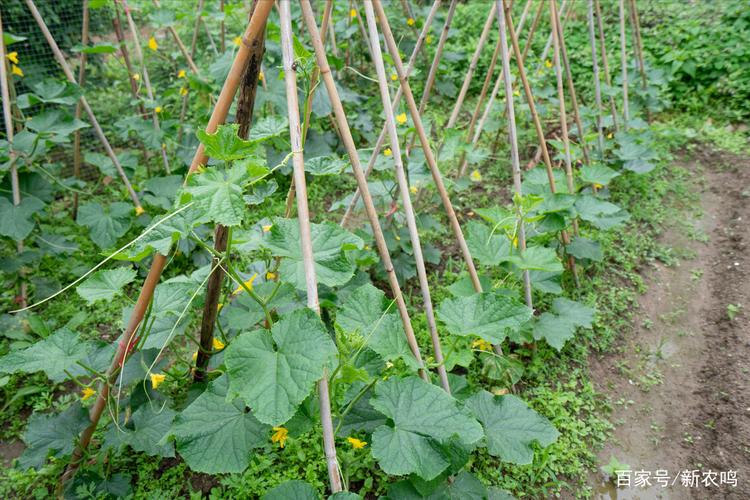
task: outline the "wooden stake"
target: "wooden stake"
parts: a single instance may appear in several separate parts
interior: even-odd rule
[[[141,66],[141,70],[144,84],[149,99],[153,104],[155,101],[153,90],[150,81],[148,70],[142,50],[140,42],[139,34],[128,5],[127,0],[118,0],[122,5],[134,44],[136,57]],[[161,154],[164,167],[167,174],[171,174],[171,171],[167,155],[165,143],[161,142]],[[154,129],[159,136],[161,134],[160,122],[155,108],[151,113]]]
[[[604,156],[604,137],[602,121],[603,107],[602,109],[601,87],[596,40],[594,21],[594,11],[593,0],[588,0],[587,15],[590,47],[591,47],[596,109],[596,119],[599,154],[601,160]]]
[[[606,44],[606,39],[604,31],[603,20],[600,7],[599,0],[594,0],[594,4],[597,22],[598,33],[600,44],[600,49],[602,60],[602,68],[604,73],[606,85],[612,89],[612,80],[609,68]],[[609,95],[610,110],[615,131],[619,131],[617,108],[615,98],[611,95]]]
[[[504,83],[508,118],[508,130],[511,149],[511,156],[512,174],[515,194],[521,197],[522,193],[520,164],[515,116],[512,84],[510,68],[510,59],[505,26],[505,12],[500,0],[497,0],[499,38],[501,42],[501,59],[502,63],[501,74]],[[523,275],[525,301],[528,307],[533,309],[532,293],[529,270],[524,270]],[[519,253],[526,251],[526,240],[523,219],[519,217],[518,224],[518,243]]]
[[[620,37],[621,69],[623,104],[623,126],[624,130],[628,130],[629,114],[628,89],[627,55],[626,40],[625,9],[624,0],[619,0],[619,15]]]
[[[290,1],[279,1],[282,57],[287,94],[287,103],[295,182],[297,194],[297,207],[301,247],[306,285],[308,307],[320,314],[315,266],[313,251],[304,166],[304,157],[300,123],[296,69],[292,37]],[[331,407],[328,384],[328,370],[325,368],[323,377],[318,383],[321,422],[323,429],[323,439],[331,491],[335,493],[343,490],[336,454],[334,433],[331,412]]]
[[[203,5],[203,0],[199,0],[198,6],[196,12],[197,17],[192,37],[190,55],[191,60],[195,57],[197,38],[200,26],[200,22]],[[177,136],[177,143],[181,145],[183,134],[183,126],[187,111],[189,95],[189,93],[182,96],[181,109],[179,119],[179,124]]]
[[[542,69],[546,60],[547,60],[548,54],[551,49],[553,41],[552,38],[552,33],[550,33],[544,48],[536,71],[539,73]],[[561,8],[561,15],[566,16],[570,14],[566,11],[568,7],[567,0],[563,0]],[[544,0],[541,0],[541,3],[544,3]],[[572,12],[572,9],[569,10]],[[507,17],[507,11],[506,14]]]
[[[387,276],[389,284],[401,318],[407,342],[420,368],[420,374],[425,381],[429,380],[424,369],[424,365],[400,285],[394,269],[380,224],[377,211],[372,200],[356,146],[354,142],[344,109],[327,60],[321,35],[317,28],[309,0],[302,0],[301,4],[303,17],[314,49],[321,77],[327,90],[337,124],[341,132],[342,140],[349,156],[355,178],[362,194],[362,198],[371,227],[380,258]]]
[[[140,201],[111,146],[99,124],[94,114],[85,97],[81,96],[80,101],[88,116],[89,120],[108,156],[113,163],[136,208],[136,212],[139,213],[143,211]],[[58,63],[61,67],[68,81],[76,84],[76,80],[63,54],[50,32],[36,6],[32,0],[24,0],[31,13],[38,25],[50,47]]]
[[[193,59],[193,54],[189,53],[186,48],[179,35],[173,26],[169,26],[168,30],[193,73],[198,76],[200,72]],[[222,48],[224,43],[224,24],[222,20]],[[160,4],[159,0],[153,0],[154,5],[158,8],[160,8]],[[223,13],[223,0],[221,0],[221,7]]]
[[[129,355],[130,347],[136,344],[135,339],[136,331],[142,320],[153,297],[154,291],[167,261],[167,257],[156,252],[154,255],[148,275],[140,292],[123,335],[107,374],[107,379],[99,384],[96,400],[89,413],[90,424],[81,434],[70,463],[61,477],[60,490],[66,481],[73,477],[80,466],[82,459],[105,408],[111,386],[114,382],[118,371]],[[227,116],[228,111],[251,53],[251,48],[259,43],[258,38],[263,35],[258,31],[265,25],[273,2],[259,2],[243,36],[243,43],[237,53],[221,92],[206,129],[206,133],[214,133],[219,124],[223,123]],[[208,160],[201,145],[196,152],[188,175]]]
[[[640,32],[640,25],[639,16],[636,3],[634,0],[630,0],[631,11],[631,19],[632,23],[635,49],[642,82],[642,88],[645,94],[648,88],[648,81],[645,69],[642,40]],[[653,117],[650,108],[646,105],[647,117],[648,123],[652,123]]]
[[[127,46],[121,24],[119,6],[117,2],[113,3],[115,14],[113,18],[113,25],[115,33],[120,49],[121,54],[128,73],[128,79],[130,84],[131,94],[134,101],[138,101],[139,113],[142,117],[145,117],[146,112],[142,102],[138,98],[138,85],[134,77],[134,71],[131,63]]]
[[[74,166],[74,176],[79,179],[82,162],[80,128],[74,132],[74,152],[73,156]],[[89,17],[88,0],[82,0],[82,28],[81,43],[84,47],[88,44],[89,24]],[[86,55],[85,51],[81,51],[79,58],[79,64],[78,85],[82,88],[85,81],[85,77]],[[74,221],[77,217],[77,213],[79,198],[79,194],[77,190],[73,195],[72,217]],[[80,101],[76,102],[75,119],[80,121],[82,113],[82,107]]]
[[[379,36],[373,9],[373,3],[369,0],[365,0],[364,5],[370,38],[373,42],[372,46],[373,60],[377,75],[380,91],[396,173],[415,260],[428,327],[431,337],[441,383],[446,392],[450,393],[450,388],[444,364],[437,328],[421,244],[416,223],[416,219],[410,196],[409,187],[402,160],[399,138],[397,132],[395,117],[388,88],[388,81],[385,71],[385,66],[379,40]],[[378,3],[378,12],[381,24],[387,44],[389,44],[387,23],[382,12],[382,6]],[[404,67],[393,57],[400,80],[404,81]],[[409,101],[410,91],[405,86],[404,91]]]
[[[225,36],[225,22],[223,16],[220,22],[220,41],[221,53],[224,53],[226,51]],[[225,12],[225,5],[224,0],[220,0],[220,11],[224,16]]]
[[[537,28],[543,15],[544,9],[544,4],[543,0],[538,2],[539,5],[533,22],[530,29],[524,48],[522,58],[525,61],[528,52],[531,46],[532,41]]]

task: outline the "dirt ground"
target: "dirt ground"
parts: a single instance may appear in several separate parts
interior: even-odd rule
[[[640,299],[634,330],[625,334],[619,345],[618,354],[602,356],[592,361],[592,375],[600,390],[609,396],[613,406],[614,438],[599,455],[599,464],[607,464],[613,456],[630,470],[630,487],[615,488],[604,481],[594,485],[596,499],[750,499],[750,254],[750,159],[701,148],[676,160],[693,172],[700,191],[701,206],[689,211],[685,224],[675,220],[660,242],[672,248],[676,257],[674,265],[656,264],[644,273],[648,290]],[[641,479],[648,475],[648,483],[636,483],[637,470]],[[731,486],[732,477],[729,471],[736,471],[736,486]]]

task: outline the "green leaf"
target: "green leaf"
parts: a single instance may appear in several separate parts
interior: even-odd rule
[[[520,399],[513,395],[495,396],[486,391],[481,391],[467,400],[466,404],[481,423],[486,437],[488,450],[491,455],[499,457],[504,461],[520,465],[531,464],[534,454],[531,444],[536,441],[543,447],[548,446],[557,440],[559,433],[548,420],[531,409]]]
[[[534,338],[538,340],[544,338],[549,345],[560,351],[568,340],[574,337],[576,327],[591,328],[595,310],[580,303],[563,298],[558,298],[552,303],[552,312],[545,312],[536,319],[533,332]]]
[[[224,359],[229,377],[229,396],[233,398],[239,396],[253,409],[259,421],[273,425],[281,425],[292,417],[300,403],[311,393],[316,383],[323,375],[325,365],[331,363],[337,352],[336,347],[320,318],[309,308],[294,311],[284,317],[272,326],[270,333],[265,330],[256,330],[240,334],[226,350]]]
[[[242,165],[235,165],[231,169],[221,170],[215,167],[207,168],[204,172],[194,174],[189,177],[187,191],[193,195],[194,209],[199,215],[199,220],[203,222],[210,221],[227,226],[236,226],[241,224],[245,209],[245,204],[243,198],[242,182],[246,172]]]
[[[27,37],[19,36],[12,34],[13,33],[4,32],[3,35],[3,41],[6,47],[7,47],[15,43],[23,41],[27,39]]]
[[[27,349],[13,351],[0,359],[0,372],[9,374],[18,372],[29,373],[44,371],[51,380],[58,382],[68,378],[64,370],[70,370],[76,367],[76,362],[85,359],[91,344],[82,342],[79,335],[63,327],[50,336],[37,342]]]
[[[198,138],[205,147],[205,155],[216,160],[229,161],[241,159],[251,155],[257,150],[257,143],[254,141],[248,141],[243,139],[238,136],[239,124],[220,125],[216,132],[212,134],[207,133],[202,130],[198,130],[196,134]]]
[[[156,412],[152,406],[156,403],[146,403],[133,413],[132,418],[134,430],[126,434],[123,441],[136,451],[145,453],[152,456],[169,457],[174,457],[174,442],[166,440],[172,426],[173,421],[178,413],[166,407]]]
[[[596,227],[600,229],[607,230],[620,225],[629,220],[630,216],[628,212],[616,205],[599,199],[594,196],[588,195],[582,195],[576,203],[575,208],[580,218],[591,223]]]
[[[69,106],[76,104],[82,93],[81,88],[77,85],[72,83],[51,78],[30,84],[33,94],[25,94],[19,97],[19,107],[26,108],[38,103],[59,104]]]
[[[482,429],[478,422],[460,410],[455,399],[439,388],[416,377],[401,378],[393,377],[375,386],[375,395],[370,402],[373,407],[389,418],[392,425],[380,425],[372,435],[372,453],[385,473],[395,475],[416,474],[426,480],[434,479],[450,465],[449,459],[439,450],[439,445],[447,442],[455,436],[463,446],[472,447],[482,436]]]
[[[305,171],[315,176],[338,175],[348,164],[340,158],[333,156],[319,156],[305,161]]]
[[[476,293],[471,277],[465,272],[458,280],[446,288],[456,297],[470,296]],[[483,290],[489,290],[492,286],[491,280],[485,276],[479,276],[479,280]]]
[[[79,435],[90,423],[87,410],[81,407],[80,403],[75,403],[62,413],[55,415],[47,415],[36,413],[30,418],[27,429],[23,437],[27,447],[23,454],[19,459],[19,463],[24,470],[33,467],[40,470],[49,455],[59,458],[69,455],[73,452],[75,443]]]
[[[298,500],[320,500],[320,496],[310,484],[301,480],[290,480],[280,484],[267,492],[261,498],[261,500],[287,500],[291,499]]]
[[[111,43],[105,42],[98,42],[93,45],[88,46],[84,46],[78,45],[72,48],[72,52],[81,52],[85,54],[109,54],[113,53],[117,51],[117,46]]]
[[[620,173],[606,166],[599,164],[594,164],[592,165],[584,165],[579,171],[580,178],[582,182],[590,184],[598,184],[604,186],[608,185],[611,181],[611,180],[620,175]]]
[[[253,449],[261,447],[267,442],[270,429],[258,421],[239,400],[227,400],[227,378],[223,376],[211,383],[205,391],[177,416],[170,432],[175,436],[177,450],[192,470],[211,474],[241,472],[247,468],[251,457],[250,453]]]
[[[552,310],[561,317],[563,317],[570,321],[577,327],[592,328],[593,318],[594,320],[595,309],[587,306],[578,302],[561,297],[554,300],[552,306]]]
[[[39,133],[50,134],[52,141],[61,142],[65,141],[70,134],[79,129],[90,126],[83,121],[70,117],[59,109],[45,111],[31,118],[26,124],[29,129]]]
[[[100,300],[110,300],[114,297],[122,292],[122,288],[134,280],[137,274],[136,270],[129,268],[121,267],[115,269],[98,271],[78,286],[76,290],[79,295],[90,304]]]
[[[0,235],[6,236],[18,241],[22,240],[28,236],[35,227],[35,222],[32,215],[44,208],[44,203],[35,197],[27,197],[22,199],[20,204],[16,206],[3,196],[0,200]]]
[[[532,310],[511,297],[485,292],[463,297],[444,300],[437,309],[438,318],[444,323],[451,334],[462,336],[476,335],[494,344],[501,343],[510,333],[519,331],[522,325],[532,317]]]
[[[284,134],[288,134],[288,120],[280,115],[273,114],[265,117],[254,124],[251,129],[249,137],[251,141],[261,141],[272,137],[276,137]]]
[[[529,270],[553,272],[562,272],[563,268],[562,264],[557,254],[554,249],[549,248],[539,245],[534,245],[526,248],[522,255],[511,255],[507,260],[512,263],[520,270]]]
[[[118,239],[126,233],[130,227],[132,219],[132,206],[122,202],[116,202],[107,206],[103,206],[96,202],[91,202],[80,206],[78,213],[77,223],[81,225],[89,228],[90,236],[93,242],[102,249],[106,249],[114,247]]]
[[[354,264],[347,259],[344,251],[362,248],[365,244],[360,238],[330,222],[326,222],[319,224],[311,224],[311,233],[316,274],[320,284],[332,287],[346,284],[354,274]],[[276,256],[286,257],[281,261],[280,274],[282,279],[293,284],[300,290],[304,290],[306,286],[298,223],[296,219],[275,218],[274,223],[265,244]]]
[[[598,242],[582,237],[575,237],[566,248],[566,252],[578,259],[588,259],[597,262],[601,262],[603,259],[603,254],[600,246]]]
[[[472,256],[485,266],[496,266],[507,259],[510,253],[510,242],[507,237],[497,232],[493,234],[490,228],[484,224],[474,221],[470,221],[466,226],[466,241]]]

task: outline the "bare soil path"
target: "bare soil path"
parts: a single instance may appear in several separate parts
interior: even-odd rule
[[[612,456],[628,466],[631,486],[617,489],[603,482],[595,486],[595,499],[750,499],[750,158],[715,152],[705,146],[680,157],[676,162],[694,173],[700,194],[700,206],[687,211],[682,221],[675,221],[663,235],[661,243],[671,247],[675,256],[674,264],[655,263],[645,274],[648,291],[640,298],[634,330],[624,333],[615,355],[608,354],[592,360],[592,376],[601,391],[608,395],[613,406],[614,438],[599,455],[599,462],[606,465]],[[736,486],[732,486],[731,471],[736,471]]]

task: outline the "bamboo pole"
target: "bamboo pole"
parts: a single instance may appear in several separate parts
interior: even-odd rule
[[[553,41],[552,38],[552,33],[550,33],[544,48],[536,71],[538,74],[541,70],[548,56],[548,54],[551,49]],[[567,17],[573,9],[568,9],[568,5],[567,0],[563,0],[561,8],[561,16],[564,16],[567,20]],[[544,0],[539,0],[543,3],[544,3]]]
[[[145,117],[146,112],[142,102],[138,98],[138,85],[134,77],[134,73],[122,28],[120,18],[119,6],[117,2],[114,2],[113,6],[114,6],[115,15],[113,18],[113,25],[116,37],[119,44],[122,57],[128,73],[128,79],[131,91],[131,95],[134,101],[138,101],[139,112],[141,116]]]
[[[224,53],[226,49],[225,36],[225,21],[222,16],[220,23],[220,44],[221,52]],[[225,16],[225,4],[224,0],[220,0],[220,12]]]
[[[421,31],[409,60],[407,74],[411,74],[415,66],[416,59],[420,50],[424,43],[429,32],[430,27],[439,9],[441,0],[435,0]],[[388,125],[384,124],[379,135],[365,171],[365,176],[368,177],[372,171],[377,160],[377,158],[385,142]],[[346,227],[360,197],[360,191],[358,187],[351,200],[340,223],[341,227]],[[392,107],[396,108],[398,105],[403,92],[400,85],[392,102]],[[452,0],[451,7],[455,9],[455,0]],[[449,9],[448,18],[452,18],[452,11]],[[426,93],[430,79],[428,76],[428,82],[425,88]],[[440,46],[438,46],[438,51],[440,50]],[[435,65],[435,59],[432,64]]]
[[[219,52],[217,47],[214,41],[212,34],[208,25],[205,20],[201,17],[200,20],[203,26],[207,36],[207,38],[212,49],[215,55],[218,56]]]
[[[621,70],[623,105],[623,129],[627,131],[629,118],[628,84],[627,57],[627,50],[625,16],[625,9],[624,0],[619,0],[619,18],[620,40]]]
[[[204,4],[204,0],[199,0],[196,11],[196,18],[192,37],[191,42],[191,48],[190,53],[193,58],[196,50],[197,40],[200,29],[200,25],[202,16],[202,11]]]
[[[403,205],[416,265],[427,323],[431,338],[441,383],[445,391],[450,393],[450,388],[445,367],[437,328],[422,249],[417,227],[415,214],[411,200],[408,182],[402,161],[400,143],[397,132],[395,117],[390,97],[383,56],[380,45],[373,4],[370,0],[364,0],[364,7],[372,45],[373,61],[377,75],[380,93],[387,125],[389,138],[395,166],[396,174]],[[386,43],[390,44],[386,22],[381,10],[382,6],[378,4],[378,12]],[[399,58],[398,62],[393,58],[399,78],[403,83],[405,74]],[[410,91],[407,86],[403,91],[409,101]]]
[[[550,0],[550,18],[553,28],[552,32],[553,36],[553,63],[556,77],[562,139],[564,151],[564,161],[568,191],[572,194],[575,193],[569,137],[563,79],[563,69],[561,63],[561,41],[559,29],[559,20],[557,17],[556,0]],[[573,217],[573,230],[575,235],[578,236],[578,228],[577,219]]]
[[[639,16],[636,3],[634,0],[630,0],[631,9],[630,9],[633,31],[635,49],[641,77],[643,91],[646,93],[648,88],[648,83],[647,74],[646,74],[642,40],[640,30],[640,25]],[[650,108],[646,105],[647,117],[648,123],[652,123],[653,117]]]
[[[193,59],[193,55],[189,54],[181,38],[173,26],[168,26],[168,30],[178,47],[193,73],[198,76],[200,72]],[[160,8],[160,4],[159,0],[153,0],[153,4],[158,8]],[[224,35],[222,31],[222,48],[224,41]],[[222,11],[223,13],[223,0],[221,0]],[[224,25],[222,20],[222,30],[224,29]]]
[[[544,9],[544,2],[540,0],[538,3],[539,5],[533,22],[530,29],[523,52],[522,61],[526,59],[529,49],[530,49],[532,40],[538,26],[543,15]]]
[[[191,41],[190,57],[192,60],[195,56],[198,32],[199,32],[201,14],[203,6],[203,0],[199,0],[198,6],[196,12],[197,17]],[[181,145],[184,130],[183,127],[184,121],[187,113],[189,93],[182,96],[181,109],[179,119],[179,124],[177,136],[177,143]]]
[[[82,459],[105,408],[110,387],[119,369],[124,363],[131,349],[135,344],[136,330],[140,324],[153,297],[154,291],[168,258],[156,252],[154,255],[148,275],[140,292],[123,335],[107,374],[106,380],[100,383],[96,400],[89,413],[90,424],[81,434],[70,463],[61,477],[61,485],[74,476],[81,463]],[[259,43],[260,30],[265,24],[272,6],[272,2],[260,2],[251,19],[243,35],[243,41],[235,57],[206,129],[206,133],[214,133],[219,125],[225,120],[253,47]],[[202,144],[197,148],[188,175],[207,161]]]
[[[593,0],[588,0],[587,5],[587,15],[589,38],[589,43],[591,48],[596,110],[596,119],[598,146],[600,159],[604,158],[604,137],[602,121],[602,116],[603,110],[602,106],[600,73],[597,50],[594,20],[594,11]]]
[[[311,38],[322,80],[326,87],[336,120],[340,129],[342,140],[349,156],[355,178],[362,192],[362,198],[371,227],[380,258],[387,276],[390,288],[398,309],[408,344],[420,368],[420,375],[427,380],[423,362],[400,285],[397,278],[379,220],[377,211],[372,200],[356,146],[354,142],[342,103],[340,99],[326,55],[321,34],[315,23],[314,16],[309,0],[301,1],[303,18]]]
[[[6,52],[4,40],[4,31],[2,27],[2,19],[0,16],[0,94],[2,97],[2,104],[6,139],[9,144],[10,168],[10,173],[12,200],[14,206],[20,205],[21,201],[21,194],[17,168],[16,163],[16,155],[13,147],[14,133],[14,127],[11,109],[11,100],[9,86],[9,75],[7,69],[7,65]],[[21,308],[25,308],[27,304],[27,296],[23,270],[19,270],[19,304]],[[19,254],[24,251],[24,244],[22,240],[16,242],[16,247]]]
[[[478,63],[483,48],[486,43],[489,36],[495,15],[496,5],[494,2],[491,7],[479,38],[468,69],[463,81],[462,86],[457,97],[451,114],[445,128],[452,128],[457,120],[459,114]]]
[[[557,192],[552,167],[552,163],[547,146],[545,137],[540,118],[535,106],[533,94],[527,78],[523,60],[521,58],[521,52],[511,17],[506,9],[505,16],[506,26],[512,45],[517,64],[519,75],[532,119],[538,139],[545,165],[551,192],[553,193]],[[572,256],[569,256],[569,265],[578,286],[578,279],[575,261]],[[570,238],[566,230],[561,230],[561,237],[564,245],[567,246],[570,242]],[[502,0],[504,4],[508,0]]]
[[[134,22],[127,0],[116,0],[121,3],[133,39],[136,57],[141,66],[141,70],[144,84],[149,99],[153,104],[155,101],[154,94],[144,56],[142,50],[138,30]],[[167,174],[171,174],[171,171],[167,155],[165,142],[164,144],[163,140],[160,147],[163,165]],[[161,131],[160,122],[155,108],[151,113],[154,130],[161,136]]]
[[[594,0],[594,5],[596,13],[598,33],[600,41],[600,48],[602,60],[602,66],[604,73],[606,83],[608,87],[612,88],[612,81],[609,66],[606,45],[606,39],[603,24],[603,20],[600,7],[599,0]],[[619,130],[617,115],[618,116],[616,103],[614,98],[610,93],[609,98],[610,110],[615,131]]]
[[[74,176],[79,179],[82,161],[81,148],[81,133],[79,128],[74,134],[74,151],[73,155],[74,167]],[[84,47],[88,44],[89,26],[89,15],[88,0],[82,0],[82,28],[81,43]],[[85,81],[85,77],[86,55],[85,51],[81,51],[79,58],[78,86],[82,88]],[[77,190],[73,195],[72,217],[74,221],[77,217],[78,206],[79,200],[79,194]],[[76,102],[75,117],[76,120],[80,120],[82,115],[82,107],[80,101]]]
[[[518,143],[513,96],[513,88],[510,67],[510,58],[505,25],[505,12],[499,0],[497,0],[499,38],[501,42],[501,74],[505,89],[508,130],[511,153],[512,174],[515,194],[521,197],[522,193],[520,162],[518,148]],[[528,270],[524,270],[523,275],[525,303],[529,308],[533,308],[530,274]],[[519,216],[518,225],[518,243],[519,253],[526,251],[526,239],[523,219]]]
[[[140,201],[111,146],[99,124],[85,96],[81,96],[80,101],[88,116],[89,120],[108,156],[113,163],[131,198],[136,208],[137,213],[143,212]],[[76,80],[63,54],[50,32],[36,6],[32,0],[24,0],[31,13],[38,25],[50,47],[58,63],[61,67],[68,81],[76,84]]]
[[[313,252],[304,166],[304,155],[301,134],[295,63],[292,35],[290,0],[281,0],[279,4],[282,57],[285,78],[290,135],[296,192],[299,229],[307,296],[307,305],[319,315],[318,287]],[[343,489],[336,455],[335,442],[328,383],[328,370],[325,368],[323,377],[318,383],[321,422],[323,429],[323,439],[331,491],[335,493]]]

